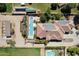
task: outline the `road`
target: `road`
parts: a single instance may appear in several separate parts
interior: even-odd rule
[[[23,46],[24,44],[24,39],[21,34],[20,29],[20,20],[18,19],[13,21],[15,22],[15,38],[16,46]]]

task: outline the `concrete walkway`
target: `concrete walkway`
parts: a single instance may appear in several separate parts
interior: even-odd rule
[[[21,34],[20,29],[20,22],[18,18],[16,21],[15,19],[15,37],[16,35],[15,39],[16,45],[24,45],[25,41],[24,43],[24,39]]]
[[[41,50],[40,54],[42,55],[40,56],[45,56],[45,49],[43,48],[39,49]]]

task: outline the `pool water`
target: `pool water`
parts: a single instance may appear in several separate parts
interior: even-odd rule
[[[29,16],[29,30],[28,35],[28,39],[33,39],[34,35],[34,31],[33,22],[33,16]]]
[[[56,52],[52,50],[46,50],[46,56],[56,56]]]

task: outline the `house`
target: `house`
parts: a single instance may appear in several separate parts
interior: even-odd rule
[[[37,23],[37,34],[36,32],[37,36],[38,37],[42,38],[45,37],[47,41],[48,40],[55,40],[53,39],[58,40],[64,39],[63,38],[63,36],[64,34],[56,24],[50,23]]]
[[[27,15],[25,14],[29,15],[27,14],[31,15],[38,15],[36,13],[36,9],[30,7],[24,6],[20,6],[22,7],[14,7],[12,13],[12,15]],[[30,13],[31,13],[32,14],[30,14]]]
[[[0,36],[3,37],[7,38],[11,38],[12,34],[11,36],[12,25],[10,24],[13,24],[15,20],[19,20],[17,19],[22,20],[23,18],[23,16],[19,16],[7,15],[0,15],[0,28],[1,32],[0,30]],[[14,21],[13,22],[13,20],[14,20]]]

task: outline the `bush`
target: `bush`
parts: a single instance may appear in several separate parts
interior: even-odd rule
[[[6,12],[7,9],[6,4],[2,3],[0,3],[0,12]]]

